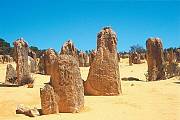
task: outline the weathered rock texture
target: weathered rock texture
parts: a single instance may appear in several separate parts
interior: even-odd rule
[[[179,64],[180,62],[180,48],[177,48],[175,51],[176,56],[176,60]]]
[[[31,70],[29,70],[33,73],[38,73],[37,70],[38,72],[38,68],[37,57],[36,53],[30,49],[29,48],[28,56],[32,58],[33,59],[29,59],[31,64]]]
[[[136,53],[138,52],[133,52],[131,55],[133,64],[141,64],[142,63],[140,58],[140,54]]]
[[[2,64],[7,63],[13,62],[13,58],[9,55],[0,55],[0,63],[4,63]]]
[[[45,74],[45,70],[46,72],[45,67],[45,57],[44,52],[40,57],[38,65],[38,72],[41,74]]]
[[[89,67],[89,55],[88,54],[84,54],[85,66],[84,64],[85,67]]]
[[[85,58],[84,60],[85,54],[82,52],[80,52],[79,55],[79,67],[84,67],[85,65]]]
[[[89,56],[89,64],[90,66],[93,61],[96,55],[96,51],[95,50],[91,52]]]
[[[130,53],[129,58],[129,66],[132,66],[132,55]]]
[[[74,44],[71,40],[68,40],[68,41],[64,43],[61,49],[60,55],[61,54],[71,55],[74,56],[78,61],[78,55],[77,50]]]
[[[118,62],[120,62],[121,56],[121,54],[119,53],[117,53],[118,58]]]
[[[141,60],[145,60],[146,58],[146,54],[144,53],[140,53],[140,58]]]
[[[25,114],[26,116],[33,117],[40,116],[40,114],[37,108],[30,109],[29,107],[25,107],[24,105],[18,105],[17,107],[16,114]]]
[[[171,64],[167,63],[169,64],[166,64],[166,78],[172,78],[170,77],[180,76],[180,67],[177,62],[172,62]]]
[[[176,49],[172,50],[174,49],[171,49],[167,50],[167,52],[168,56],[167,54],[168,62],[166,62],[166,78],[170,78],[175,76],[179,76],[180,74],[180,66],[179,66],[176,52]]]
[[[35,60],[37,57],[36,58],[36,53],[30,49],[29,48],[28,55],[29,56]]]
[[[117,54],[117,47],[116,49],[117,43],[117,39],[116,34],[110,27],[106,27],[101,30],[97,37],[97,53],[92,63],[91,64],[90,69],[87,80],[84,84],[85,92],[86,94],[95,95],[119,95],[121,92],[121,86],[120,81],[119,68]]]
[[[17,76],[16,71],[12,65],[10,64],[8,64],[7,67],[6,71],[6,75],[5,84],[17,84]]]
[[[80,70],[78,66],[78,62],[73,56],[69,55],[59,55],[56,60],[53,66],[53,71],[51,77],[51,84],[54,90],[58,97],[57,101],[59,110],[59,112],[79,112],[80,109],[83,108],[84,104],[84,94],[83,81],[80,74]]]
[[[35,73],[36,71],[36,62],[32,57],[28,56],[28,66],[29,70],[31,73]]]
[[[11,61],[11,59],[10,55],[4,55],[4,63],[7,62],[5,63],[10,63]]]
[[[174,52],[173,53],[173,49],[172,48],[169,52],[168,50],[168,58],[169,64],[171,64],[175,63],[176,58],[174,57],[176,56]]]
[[[0,63],[5,63],[3,62],[4,56],[2,55],[0,55]]]
[[[78,58],[79,56],[78,60],[79,58],[79,67],[88,67],[89,65],[89,55],[83,52],[80,52]]]
[[[15,57],[16,63],[17,79],[18,85],[22,85],[26,84],[30,82],[32,82],[31,75],[30,77],[30,72],[28,68],[28,49],[29,51],[28,44],[21,38],[17,40],[14,43],[14,47]]]
[[[168,60],[168,51],[165,49],[163,53],[164,53],[164,61],[167,62]]]
[[[164,65],[165,63],[164,61],[163,48],[161,40],[158,38],[149,38],[146,42],[147,51],[147,55],[148,71],[148,81],[152,81],[156,80],[165,79],[165,69]]]
[[[47,85],[49,84],[45,85],[45,87],[41,89],[40,90],[41,104],[42,114],[46,115],[49,114],[59,113],[58,105],[57,102],[55,93],[52,87],[50,86],[52,85]]]
[[[45,64],[44,62],[45,66],[45,74],[50,75],[51,75],[51,74],[53,70],[52,71],[53,67],[52,69],[53,64],[55,61],[56,57],[57,57],[54,49],[50,48],[49,49],[45,51],[44,58],[44,60]]]
[[[121,55],[122,59],[124,59],[129,58],[129,54],[123,54]]]
[[[13,62],[14,61],[13,57],[10,57],[10,62]]]

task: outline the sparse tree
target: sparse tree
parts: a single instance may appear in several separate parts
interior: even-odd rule
[[[145,53],[146,51],[143,47],[138,44],[136,45],[134,45],[130,47],[130,52],[136,52],[141,53]]]
[[[33,46],[29,46],[31,47],[29,48],[35,52],[39,50],[38,47]]]

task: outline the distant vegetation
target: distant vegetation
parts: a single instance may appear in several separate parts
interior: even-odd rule
[[[10,43],[6,42],[4,39],[0,38],[0,48],[10,48]]]
[[[14,47],[11,47],[9,42],[8,42],[4,39],[0,38],[0,55],[6,55],[4,54],[9,55],[13,57],[13,55]],[[37,57],[40,57],[41,55],[45,50],[41,50],[37,48],[39,47],[34,46],[30,46],[30,49],[36,53]]]
[[[145,53],[146,51],[146,49],[145,49],[141,46],[138,44],[136,45],[134,45],[130,47],[130,51],[131,53],[134,52],[141,53]]]
[[[180,49],[180,47],[176,48],[175,46],[175,48],[172,47],[164,49],[164,51],[169,51],[173,50],[174,52],[178,49]]]
[[[1,38],[0,39],[0,53],[1,55],[8,54],[10,55],[12,53],[12,49],[10,45],[10,43],[9,43],[5,40]]]
[[[13,47],[11,47],[9,42],[8,42],[4,39],[0,38],[0,55],[7,54],[13,56]],[[124,54],[128,54],[134,52],[142,53],[146,53],[146,49],[141,46],[138,44],[130,46],[130,51],[128,52],[126,51],[122,52],[118,52],[123,55]],[[29,48],[36,53],[37,57],[40,57],[42,54],[46,49],[44,49],[42,50],[35,46],[30,46]],[[174,50],[172,51],[177,51],[175,50],[180,49],[180,45],[177,49],[176,47],[174,48],[172,47],[164,49],[164,51],[168,51],[172,49]],[[93,51],[95,50],[93,49],[91,50],[85,50],[85,53],[88,54],[89,54]],[[78,50],[78,54],[80,51],[81,50]]]
[[[42,50],[41,51],[38,47],[34,46],[30,46],[29,48],[37,54],[35,55],[39,58],[43,53],[44,51],[45,53],[46,49]]]

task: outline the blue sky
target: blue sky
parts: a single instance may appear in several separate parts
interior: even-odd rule
[[[31,45],[37,46],[42,49],[53,48],[59,51],[63,43],[68,39],[72,39],[78,49],[84,50],[95,49],[96,47],[96,37],[98,32],[105,26],[112,26],[112,29],[117,33],[118,39],[118,50],[123,51],[128,51],[131,46],[137,44],[145,47],[145,42],[148,37],[160,37],[163,41],[164,47],[180,47],[180,1],[165,1],[161,0],[157,1],[121,1],[115,0],[111,1],[105,0],[94,0],[92,1],[88,0],[74,1],[46,0],[0,0],[0,38],[3,38],[10,42],[12,42],[18,38],[22,37]]]

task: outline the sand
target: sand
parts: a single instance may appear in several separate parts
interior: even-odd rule
[[[39,91],[41,87],[43,87],[45,83],[49,82],[49,76],[42,75],[36,74],[32,74],[35,79],[35,83],[34,88],[18,87],[0,87],[0,120],[180,120],[180,81],[179,77],[175,77],[170,79],[152,82],[146,82],[145,75],[144,75],[147,71],[147,64],[145,63],[138,65],[128,66],[128,59],[123,59],[120,63],[120,74],[121,78],[124,77],[134,77],[140,79],[140,81],[122,81],[122,88],[123,94],[119,96],[85,96],[85,107],[83,111],[79,113],[62,113],[49,115],[45,115],[33,118],[23,115],[14,113],[18,104],[23,104],[26,106],[41,108],[40,103],[40,95]],[[0,64],[0,82],[5,82],[5,74],[6,64]],[[82,77],[85,81],[88,74],[89,67],[85,68],[81,67],[80,69],[81,71]],[[13,63],[14,67],[16,65]]]

